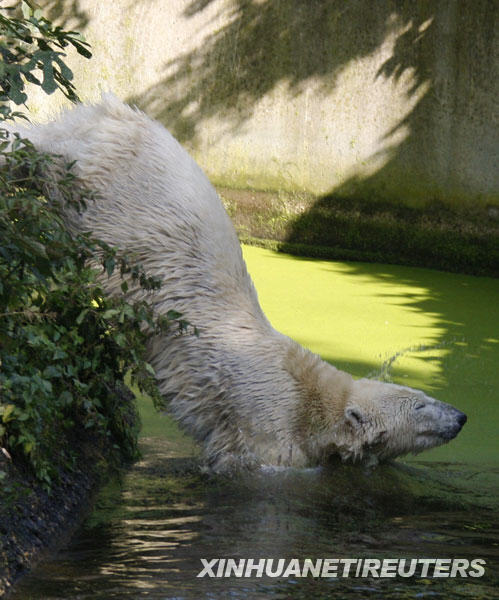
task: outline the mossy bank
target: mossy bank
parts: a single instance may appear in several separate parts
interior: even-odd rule
[[[476,275],[499,276],[499,210],[494,207],[467,206],[458,208],[432,201],[423,206],[413,207],[380,200],[331,196],[315,197],[309,194],[240,190],[219,187],[218,190],[233,221],[242,242],[297,255],[329,259],[341,259],[417,266]]]

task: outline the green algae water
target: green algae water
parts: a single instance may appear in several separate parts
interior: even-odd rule
[[[368,471],[355,466],[337,465],[322,469],[265,472],[228,479],[210,477],[199,472],[197,446],[166,416],[156,414],[147,398],[139,399],[143,424],[141,443],[143,457],[119,480],[110,481],[100,492],[93,511],[69,545],[43,563],[19,585],[13,599],[208,599],[343,599],[496,598],[499,571],[498,488],[499,477],[497,424],[499,413],[499,281],[399,266],[307,260],[248,246],[243,250],[264,310],[275,327],[355,376],[374,376],[420,388],[468,413],[469,421],[451,444]],[[257,559],[398,558],[484,559],[485,571],[483,577],[375,577],[197,578],[205,558]]]

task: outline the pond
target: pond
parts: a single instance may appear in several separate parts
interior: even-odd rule
[[[499,569],[498,493],[499,281],[400,266],[301,259],[253,247],[244,247],[244,253],[264,310],[275,327],[355,376],[380,376],[421,389],[467,412],[469,420],[460,435],[448,445],[368,471],[356,466],[339,466],[313,470],[284,470],[228,479],[207,477],[199,472],[196,447],[167,416],[155,414],[148,399],[140,399],[143,427],[141,443],[143,458],[120,480],[111,481],[101,490],[92,513],[67,547],[43,563],[18,586],[14,600],[54,599],[259,599],[496,598]],[[351,577],[195,577],[203,568],[202,561],[216,558],[257,559],[290,559],[438,558],[486,561],[483,577],[355,577],[352,570]]]

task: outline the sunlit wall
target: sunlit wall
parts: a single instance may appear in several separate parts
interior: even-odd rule
[[[499,4],[482,0],[475,1],[301,0],[113,0],[42,0],[47,15],[70,28],[82,31],[93,48],[94,60],[71,59],[81,97],[92,100],[108,89],[163,121],[191,151],[216,184],[232,187],[328,193],[397,200],[414,204],[433,202],[499,204],[497,167],[496,102],[498,94],[498,41],[494,32]],[[54,110],[60,100],[36,98],[31,106],[41,119]]]

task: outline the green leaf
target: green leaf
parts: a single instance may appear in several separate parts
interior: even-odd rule
[[[54,78],[54,73],[52,61],[52,53],[42,53],[46,56],[42,59],[43,61],[43,75],[42,90],[49,95],[53,93],[57,89],[57,85]]]
[[[42,257],[48,259],[47,251],[44,244],[37,240],[27,236],[23,236],[19,238],[18,242],[28,250],[34,253],[34,254]]]
[[[45,368],[43,372],[43,376],[48,379],[53,378],[57,378],[62,376],[62,373],[60,367],[54,365],[50,365]]]
[[[104,263],[104,266],[108,276],[111,276],[114,271],[116,263],[114,258],[115,257],[111,256],[107,257]]]
[[[23,92],[21,87],[14,85],[14,83],[11,79],[11,86],[8,92],[8,97],[17,105],[24,104],[27,100],[27,95]]]
[[[171,309],[172,310],[168,310],[166,315],[168,319],[173,320],[179,319],[182,315],[183,314],[175,310]]]
[[[86,315],[89,311],[90,309],[87,308],[80,312],[80,313],[76,319],[76,324],[80,325],[83,321]]]
[[[11,404],[7,404],[9,405],[2,406],[2,419],[3,423],[6,423],[10,421],[13,417],[13,412],[15,408],[15,405]]]
[[[67,358],[67,352],[63,350],[60,348],[56,348],[56,349],[53,356],[54,360],[64,359]]]
[[[57,56],[56,55],[55,59],[60,69],[61,73],[63,77],[70,81],[71,80],[73,79],[73,73],[71,69]]]
[[[122,333],[118,333],[114,338],[117,345],[121,347],[125,347],[127,344],[127,340],[126,336]]]
[[[25,454],[28,455],[33,451],[34,445],[35,445],[33,441],[28,441],[30,442],[25,442],[23,445],[23,449]]]
[[[68,390],[64,390],[60,395],[59,397],[59,401],[63,404],[67,405],[71,405],[73,401],[73,395]]]

